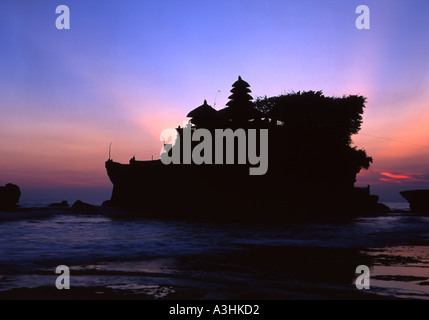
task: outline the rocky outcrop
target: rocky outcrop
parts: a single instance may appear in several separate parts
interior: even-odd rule
[[[49,205],[49,207],[60,208],[68,208],[69,206],[68,202],[65,200],[61,201],[63,202],[57,203],[53,203]]]
[[[422,189],[420,190],[413,190],[401,191],[400,193],[402,197],[403,197],[409,202],[410,208],[412,212],[421,213],[429,213],[429,190],[427,189]]]
[[[73,212],[83,214],[97,214],[98,212],[97,208],[94,206],[90,204],[77,200],[72,206],[71,208]]]
[[[9,183],[4,186],[0,187],[0,209],[11,209],[16,208],[17,204],[19,201],[21,194],[20,188],[16,185]]]

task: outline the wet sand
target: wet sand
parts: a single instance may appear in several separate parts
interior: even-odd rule
[[[248,246],[243,248],[208,256],[200,255],[143,263],[116,263],[87,266],[75,266],[71,270],[75,284],[80,282],[86,286],[72,285],[71,290],[58,290],[53,286],[44,286],[32,288],[19,288],[0,292],[0,299],[72,299],[95,300],[99,299],[166,300],[325,300],[419,299],[427,297],[429,278],[426,262],[415,257],[409,258],[399,253],[395,248],[365,251],[347,248],[295,247],[282,247]],[[371,265],[371,288],[367,290],[358,290],[355,285],[356,276],[355,267],[362,264]],[[416,265],[408,274],[402,270],[411,264]],[[39,272],[39,277],[53,277],[50,273]],[[421,276],[415,277],[416,268],[422,271]],[[401,268],[402,272],[395,272],[393,268]],[[92,282],[105,285],[87,285]],[[423,287],[421,296],[417,291]],[[388,277],[388,270],[392,271]]]

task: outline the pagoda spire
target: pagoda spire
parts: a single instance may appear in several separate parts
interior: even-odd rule
[[[232,124],[236,127],[247,127],[249,120],[256,119],[261,119],[263,115],[256,109],[254,103],[252,102],[253,98],[250,94],[251,92],[250,85],[239,76],[237,81],[233,83],[231,91],[230,89],[231,95],[227,98],[231,100],[227,103],[227,107],[219,111],[220,116],[228,123]]]
[[[249,93],[251,93],[250,86],[246,81],[242,80],[241,76],[239,76],[237,81],[233,83],[232,88],[230,92],[233,93],[227,98],[231,100],[226,105],[234,109],[245,109],[254,107],[252,102],[253,98]]]

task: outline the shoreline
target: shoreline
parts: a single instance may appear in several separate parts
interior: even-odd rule
[[[429,216],[429,213],[414,212],[409,209],[391,209],[387,212],[363,212],[347,214],[322,214],[325,212],[331,212],[326,208],[319,208],[313,213],[294,211],[288,213],[286,208],[284,215],[273,215],[261,217],[259,216],[249,217],[245,220],[240,220],[240,216],[236,217],[214,216],[203,216],[199,217],[195,216],[180,216],[180,211],[171,213],[161,212],[154,212],[149,209],[144,213],[140,210],[131,210],[117,206],[105,205],[94,205],[78,201],[83,205],[77,207],[71,206],[58,206],[58,203],[40,206],[18,206],[15,208],[7,210],[0,209],[0,221],[11,221],[23,219],[42,218],[60,215],[104,216],[111,218],[122,218],[151,219],[165,221],[217,223],[228,223],[259,224],[282,223],[332,223],[330,222],[346,223],[358,218],[387,216],[391,215],[420,216]]]

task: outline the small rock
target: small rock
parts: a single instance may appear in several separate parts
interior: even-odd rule
[[[64,200],[65,201],[63,201],[59,203],[53,203],[48,206],[50,207],[61,207],[68,208],[69,206],[68,202]]]
[[[75,212],[85,214],[97,214],[98,212],[97,208],[94,206],[90,204],[77,200],[72,206],[72,210]]]

